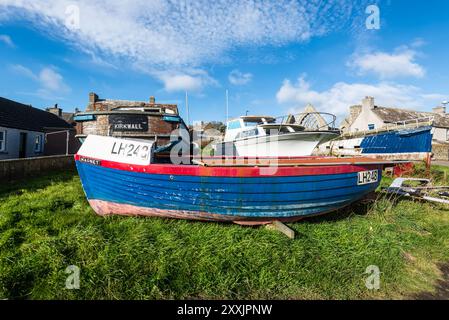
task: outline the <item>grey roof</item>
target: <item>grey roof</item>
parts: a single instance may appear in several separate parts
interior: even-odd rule
[[[128,106],[132,107],[134,106],[136,107],[140,106],[144,106],[148,104],[148,102],[142,101],[122,100],[103,99],[101,100],[96,101],[96,103],[100,103],[106,105],[108,105],[112,107]]]
[[[46,128],[72,128],[71,125],[56,115],[49,112],[20,103],[0,97],[0,126],[31,131],[44,132]]]
[[[434,117],[434,126],[437,127],[449,128],[449,114],[441,114],[429,112],[423,112],[403,109],[393,108],[379,107],[375,107],[372,111],[382,120],[387,123],[393,123],[408,120],[412,120],[417,118]]]
[[[166,108],[173,110],[176,113],[178,113],[178,109],[176,104],[169,104],[151,103],[143,101],[122,100],[104,99],[98,99],[93,103],[89,103],[88,107],[87,107],[86,111],[91,111],[94,109],[94,105],[101,105],[110,111],[116,108],[123,107],[131,107],[129,108],[136,107],[136,108],[143,107]]]
[[[65,121],[69,123],[73,123],[74,121],[74,117],[75,113],[66,112],[62,112],[61,118],[65,120]]]

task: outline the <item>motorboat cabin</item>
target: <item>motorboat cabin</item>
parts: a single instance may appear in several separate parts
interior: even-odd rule
[[[329,141],[339,136],[340,131],[334,127],[336,117],[327,113],[305,113],[297,115],[292,115],[276,118],[269,116],[242,116],[227,122],[225,137],[223,142],[217,144],[215,149],[216,155],[227,156],[260,157],[287,157],[310,156],[315,148],[319,145]],[[332,121],[325,121],[325,116],[332,118]]]

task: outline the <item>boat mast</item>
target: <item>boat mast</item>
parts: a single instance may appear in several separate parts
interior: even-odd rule
[[[185,100],[187,115],[187,125],[188,127],[190,123],[189,118],[189,112],[188,97],[187,90],[185,93]]]
[[[226,123],[228,122],[229,116],[229,105],[228,94],[228,90],[226,90]]]

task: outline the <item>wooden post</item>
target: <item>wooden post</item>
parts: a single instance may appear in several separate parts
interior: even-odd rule
[[[280,232],[287,236],[288,238],[293,239],[295,238],[295,234],[294,230],[291,229],[280,221],[273,221],[272,223],[267,225],[266,228],[269,230],[275,230]]]
[[[71,131],[67,130],[66,137],[66,155],[69,155],[69,144],[70,136],[70,132]]]
[[[430,178],[431,172],[431,153],[428,153],[427,157],[426,158],[426,172],[427,178]]]

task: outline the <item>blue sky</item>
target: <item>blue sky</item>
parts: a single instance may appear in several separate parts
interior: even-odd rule
[[[229,90],[230,117],[247,113],[278,115],[300,110],[310,102],[321,111],[331,112],[343,117],[351,104],[359,103],[364,96],[373,95],[379,105],[428,110],[445,100],[449,100],[449,68],[448,64],[449,2],[440,0],[418,1],[393,0],[389,1],[346,0],[326,1],[192,1],[107,1],[95,0],[65,1],[32,1],[0,0],[0,96],[43,108],[57,103],[66,110],[85,109],[89,92],[94,91],[102,98],[140,100],[147,100],[153,94],[159,102],[177,103],[185,118],[184,96],[188,91],[191,120],[225,120],[225,90]],[[366,20],[370,15],[364,10],[374,3],[379,9],[380,29],[366,29]]]

